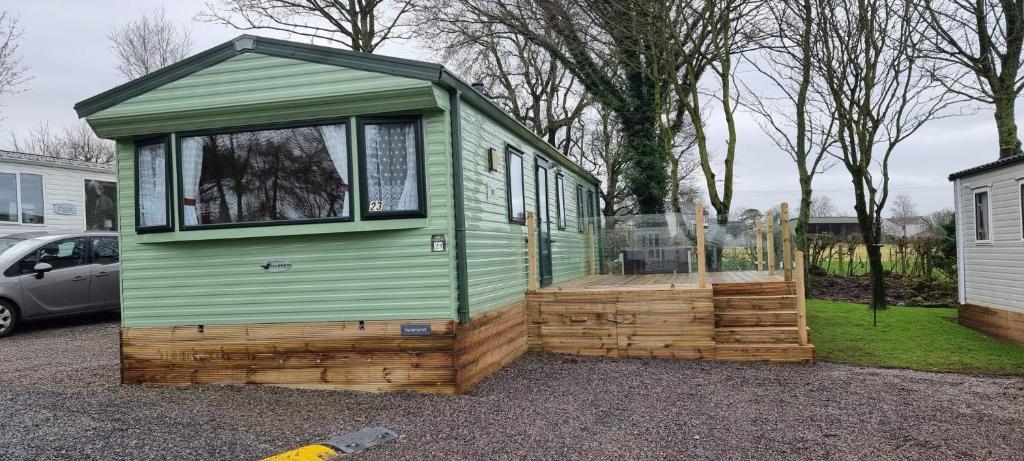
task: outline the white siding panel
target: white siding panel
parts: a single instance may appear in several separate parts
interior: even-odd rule
[[[961,299],[970,304],[1013,310],[1024,312],[1024,241],[1022,237],[1022,224],[1019,180],[1024,177],[1024,165],[1020,163],[970,176],[960,179],[960,219],[963,280],[961,284]],[[984,187],[990,187],[992,243],[976,243],[974,199],[973,190]]]
[[[43,176],[44,225],[28,225],[9,223],[0,223],[0,234],[32,231],[81,232],[85,230],[85,195],[84,180],[90,179],[115,182],[115,174],[89,170],[83,170],[62,166],[49,166],[16,162],[0,161],[0,172],[37,174]],[[58,203],[72,203],[76,209],[74,215],[60,215],[55,213],[54,206]]]

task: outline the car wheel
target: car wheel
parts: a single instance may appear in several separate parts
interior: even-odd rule
[[[0,301],[0,338],[7,336],[15,329],[18,319],[17,312],[13,306],[6,302]]]

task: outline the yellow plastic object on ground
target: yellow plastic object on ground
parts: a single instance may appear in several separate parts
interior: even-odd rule
[[[323,445],[309,445],[265,458],[261,461],[325,461],[335,459],[340,453],[330,447]]]

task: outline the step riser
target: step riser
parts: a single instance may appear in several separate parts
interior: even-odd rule
[[[716,349],[716,359],[724,361],[737,361],[744,362],[761,361],[803,363],[810,363],[814,361],[814,346],[792,346],[770,347],[719,345]]]
[[[736,283],[713,284],[713,293],[715,297],[734,296],[766,296],[795,295],[795,286],[793,282],[765,282],[756,284]]]
[[[797,325],[797,317],[795,313],[789,312],[785,313],[777,312],[747,312],[743,313],[716,313],[716,327],[728,327],[787,326],[791,327]]]
[[[771,344],[798,344],[798,336],[796,331],[780,329],[781,330],[768,331],[746,332],[722,331],[716,332],[715,341],[720,344],[724,343],[729,344],[735,343],[738,344],[762,344],[766,343]]]
[[[764,298],[716,298],[714,302],[716,311],[753,310],[775,310],[779,309],[788,310],[796,310],[796,302],[795,298],[776,298],[766,297]]]

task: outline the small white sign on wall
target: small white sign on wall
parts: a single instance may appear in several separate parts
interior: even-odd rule
[[[487,189],[488,201],[497,201],[499,194],[499,187],[497,183],[487,183]]]
[[[60,215],[72,215],[76,214],[76,208],[74,204],[70,203],[54,203],[53,206],[54,213]]]

